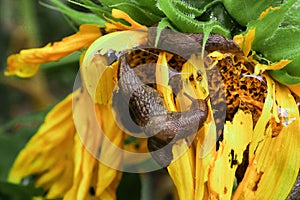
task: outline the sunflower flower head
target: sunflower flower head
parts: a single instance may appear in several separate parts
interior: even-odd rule
[[[55,8],[80,25],[78,32],[59,41],[41,48],[27,49],[8,57],[5,75],[16,75],[23,78],[34,76],[42,63],[56,61],[78,50],[83,51],[80,61],[80,80],[72,93],[54,107],[48,114],[38,131],[19,154],[12,167],[8,180],[15,183],[20,183],[31,176],[36,186],[45,189],[45,198],[84,199],[116,199],[116,190],[122,178],[122,172],[144,173],[166,167],[176,189],[174,194],[180,199],[282,199],[287,197],[297,177],[300,164],[300,122],[298,106],[300,96],[299,91],[298,54],[300,48],[285,44],[273,48],[274,42],[289,33],[291,20],[287,20],[287,13],[294,12],[295,1],[289,0],[275,8],[252,5],[250,1],[243,2],[250,6],[247,16],[241,17],[234,11],[238,7],[245,9],[240,3],[223,2],[202,4],[195,1],[187,2],[178,0],[170,1],[129,1],[119,2],[101,1],[101,6],[89,0],[84,0],[77,4],[89,9],[92,13],[85,13],[73,10],[57,0],[51,0]],[[246,30],[233,30],[233,25],[226,25],[223,21],[230,19]],[[287,49],[288,53],[280,52],[279,48]],[[81,23],[84,17],[91,23]],[[299,27],[293,26],[294,31],[299,32]],[[208,15],[213,16],[211,20],[206,20]],[[219,19],[226,13],[226,19]],[[268,24],[268,30],[264,27]]]

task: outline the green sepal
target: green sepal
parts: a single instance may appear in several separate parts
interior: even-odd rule
[[[164,30],[162,29],[168,28],[172,29],[170,30],[176,31],[176,30],[173,26],[168,19],[169,18],[164,18],[158,23],[156,36],[155,41],[155,47],[159,46],[158,45],[159,40],[161,33]]]

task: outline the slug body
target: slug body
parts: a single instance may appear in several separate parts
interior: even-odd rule
[[[134,122],[140,127],[146,135],[150,137],[148,140],[148,147],[155,160],[162,166],[167,166],[173,160],[172,151],[172,145],[177,141],[195,133],[202,127],[207,118],[208,110],[207,99],[203,100],[193,98],[186,94],[186,95],[192,102],[190,109],[182,112],[172,112],[168,111],[164,103],[163,96],[155,89],[143,83],[131,68],[127,62],[125,53],[124,55],[120,56],[119,77],[119,91],[125,99],[127,99],[130,112]],[[155,152],[160,149],[161,151]],[[168,143],[169,145],[165,147]]]

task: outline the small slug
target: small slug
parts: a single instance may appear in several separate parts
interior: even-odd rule
[[[121,93],[124,97],[129,99],[128,106],[134,122],[139,125],[145,134],[150,137],[148,140],[148,148],[154,158],[161,166],[165,166],[169,165],[173,158],[172,151],[172,145],[176,143],[177,141],[195,133],[202,127],[208,116],[208,107],[207,102],[209,97],[203,100],[199,99],[195,99],[187,94],[185,94],[192,102],[190,109],[182,112],[174,112],[168,111],[164,103],[163,95],[155,89],[143,83],[131,68],[127,62],[126,54],[120,55],[119,76],[119,89],[117,93]],[[160,151],[155,151],[165,147]],[[170,143],[167,147],[164,146]]]

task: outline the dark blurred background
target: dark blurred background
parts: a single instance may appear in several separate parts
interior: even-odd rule
[[[0,3],[0,52],[1,57],[0,62],[0,68],[1,72],[0,79],[0,91],[1,95],[0,104],[0,124],[4,124],[12,119],[22,115],[45,109],[67,94],[71,92],[74,79],[78,69],[78,61],[74,62],[64,66],[54,67],[48,67],[42,68],[36,76],[28,79],[22,79],[15,77],[4,77],[3,72],[6,66],[6,59],[10,54],[17,53],[22,49],[37,47],[41,47],[51,42],[58,41],[67,36],[75,32],[67,22],[62,14],[54,10],[52,10],[41,5],[38,0],[1,0]]]

